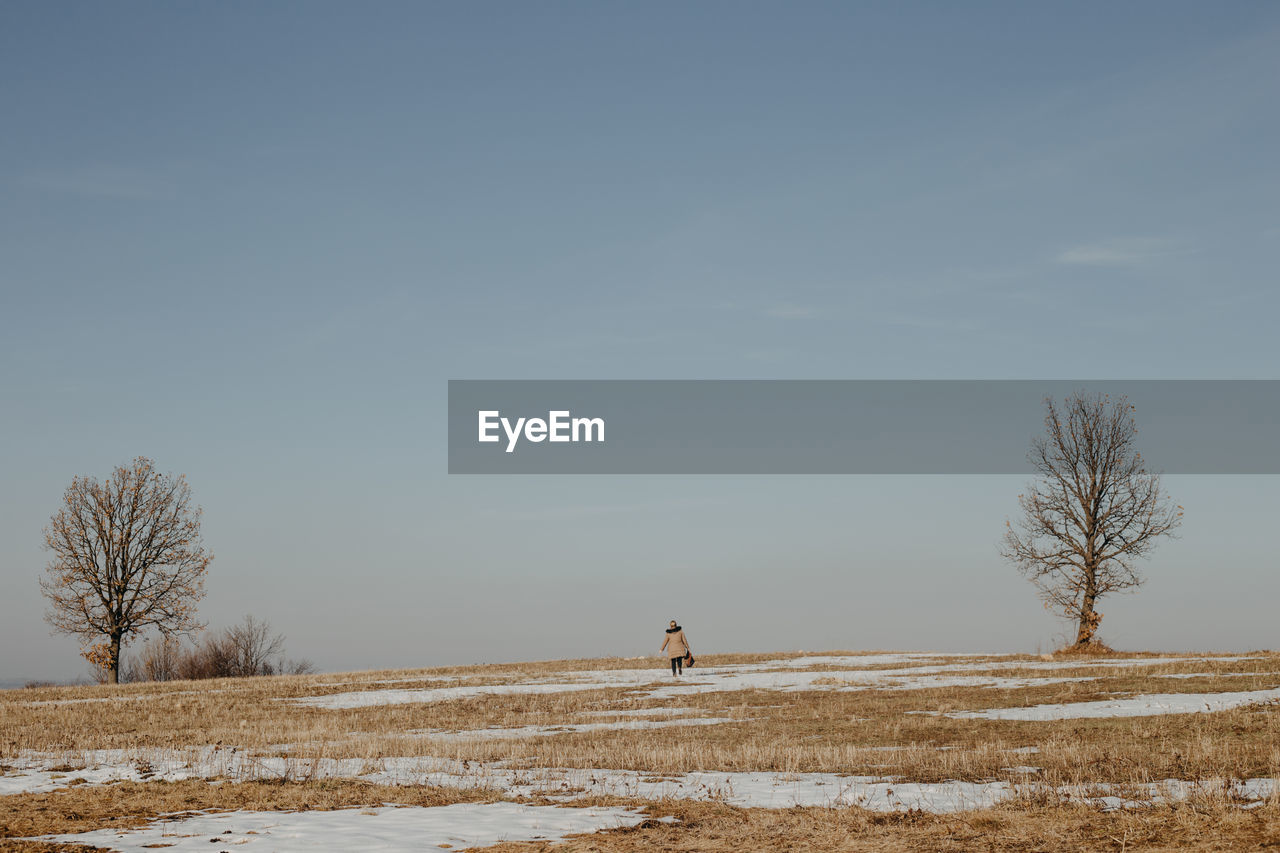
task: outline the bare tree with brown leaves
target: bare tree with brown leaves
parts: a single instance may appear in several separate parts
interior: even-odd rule
[[[1023,514],[1017,526],[1007,522],[1001,553],[1036,585],[1046,606],[1077,623],[1076,649],[1088,648],[1093,643],[1102,615],[1095,606],[1106,594],[1137,588],[1143,581],[1135,563],[1149,553],[1163,536],[1171,536],[1181,522],[1182,512],[1162,491],[1159,475],[1148,471],[1135,444],[1137,431],[1133,407],[1126,398],[1076,391],[1059,405],[1046,398],[1046,434],[1035,438],[1028,458],[1040,476],[1018,500]]]
[[[82,637],[86,659],[103,670],[109,683],[119,682],[121,648],[133,635],[153,627],[166,636],[186,633],[203,627],[195,618],[195,604],[204,596],[203,581],[213,555],[205,551],[200,536],[200,508],[191,504],[190,489],[183,476],[161,475],[150,458],[138,457],[128,466],[118,466],[104,483],[90,477],[76,477],[65,491],[62,506],[44,532],[46,548],[53,554],[40,585],[51,605],[45,617],[57,631]]]

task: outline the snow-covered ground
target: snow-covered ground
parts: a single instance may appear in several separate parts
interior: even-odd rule
[[[315,850],[375,850],[393,853],[430,849],[487,847],[505,841],[559,841],[570,835],[635,825],[650,818],[629,810],[613,808],[568,808],[498,802],[482,804],[469,803],[434,807],[391,807],[295,812],[263,812],[241,811],[202,814],[170,820],[161,819],[143,828],[127,830],[105,830],[41,837],[44,841],[93,845],[120,851],[146,851],[161,847],[176,851],[201,851],[237,849],[306,853]]]
[[[224,778],[234,780],[347,778],[394,786],[432,785],[468,789],[493,789],[514,797],[542,795],[568,800],[600,794],[655,799],[677,798],[716,799],[743,806],[778,807],[857,804],[881,810],[920,808],[936,811],[951,811],[989,804],[1008,792],[1004,782],[981,784],[952,782],[930,785],[899,784],[887,778],[842,776],[828,773],[697,773],[662,775],[641,771],[608,769],[514,768],[500,762],[480,762],[431,757],[395,757],[380,759],[298,759],[251,756],[239,750],[209,747],[198,750],[97,750],[74,755],[26,756],[0,779],[0,792],[47,791],[78,783],[102,783],[121,780],[177,781],[194,778]],[[54,770],[72,761],[86,765],[84,770]]]
[[[1072,703],[1045,704],[1026,707],[1012,707],[953,712],[946,715],[952,718],[967,719],[1042,721],[1083,718],[1133,717],[1222,711],[1254,704],[1280,700],[1280,689],[1251,691],[1191,694],[1149,694],[1120,699]]]
[[[355,779],[391,786],[433,785],[442,787],[494,790],[513,797],[543,796],[568,802],[589,796],[607,795],[654,800],[675,799],[716,800],[743,807],[786,808],[797,806],[858,806],[877,811],[921,810],[940,813],[987,807],[1032,787],[1034,782],[1014,784],[1005,781],[917,783],[886,777],[840,775],[831,773],[715,772],[664,774],[618,769],[518,768],[499,762],[479,762],[430,757],[395,757],[380,759],[325,759],[311,760],[248,756],[237,750],[208,748],[187,753],[162,750],[134,751],[99,751],[78,756],[92,769],[60,773],[46,768],[67,760],[67,756],[23,759],[20,768],[3,777],[5,793],[51,790],[81,779],[98,783],[122,779],[178,780],[191,778],[266,779]],[[1148,786],[1147,796],[1140,800],[1107,799],[1108,785],[1046,789],[1062,797],[1095,802],[1106,807],[1184,797],[1221,783],[1169,781]],[[1260,800],[1275,795],[1275,779],[1254,779],[1228,785],[1230,792],[1243,800]],[[1014,772],[1031,776],[1037,768],[1016,764]],[[144,775],[138,767],[148,767],[152,775]]]
[[[467,676],[472,683],[433,687],[367,689],[280,700],[312,707],[338,710],[387,705],[440,702],[489,695],[542,695],[614,688],[632,689],[636,698],[673,699],[696,694],[758,689],[791,692],[818,690],[847,691],[868,689],[903,690],[956,687],[985,687],[995,689],[1018,689],[1031,686],[1090,681],[1097,676],[1001,675],[1001,671],[1014,670],[1049,673],[1063,669],[1108,671],[1118,668],[1139,668],[1197,661],[1241,661],[1251,657],[1165,657],[1118,659],[1044,660],[994,660],[978,656],[943,653],[876,653],[864,655],[816,655],[743,664],[687,669],[681,678],[672,678],[665,668],[587,670],[513,680],[509,674],[494,672],[494,683],[483,683],[483,677]],[[66,699],[30,701],[27,706],[152,700],[209,691],[187,690]],[[317,687],[460,681],[458,676],[423,675],[371,681],[350,680],[321,682]],[[1204,673],[1163,674],[1167,678],[1242,677],[1252,673]]]
[[[533,678],[516,682],[424,688],[361,690],[286,700],[301,705],[335,710],[401,704],[441,702],[487,695],[541,695],[614,688],[633,688],[640,697],[666,700],[695,694],[757,689],[790,692],[817,690],[852,691],[866,689],[903,690],[957,687],[985,687],[995,689],[1018,689],[1032,686],[1093,680],[1091,676],[1003,676],[994,673],[1011,669],[1050,672],[1063,669],[1108,669],[1151,666],[1205,660],[1201,658],[1151,658],[1062,661],[998,661],[966,660],[958,662],[933,663],[948,657],[934,654],[876,654],[861,656],[818,656],[726,666],[690,669],[679,679],[658,668],[580,671],[555,678]],[[857,664],[859,669],[812,669],[816,666],[836,667]],[[873,667],[904,665],[898,668],[878,669]],[[1215,660],[1239,660],[1244,658],[1219,658]]]
[[[312,758],[251,754],[235,747],[195,747],[184,749],[104,750],[55,754],[26,753],[9,761],[0,779],[0,795],[53,790],[75,784],[101,784],[117,781],[204,779],[251,780],[357,779],[385,785],[422,785],[491,790],[513,797],[547,796],[569,802],[585,796],[614,795],[644,799],[684,798],[715,799],[746,807],[771,807],[856,805],[883,811],[914,809],[945,812],[984,807],[1031,788],[1045,792],[1034,779],[1040,769],[1011,758],[1005,770],[1022,781],[916,783],[886,777],[837,775],[832,773],[702,772],[667,775],[624,769],[577,769],[511,766],[503,762],[460,761],[438,757]],[[431,702],[488,695],[546,694],[607,688],[633,688],[627,699],[672,700],[697,694],[755,689],[788,692],[815,690],[907,690],[954,686],[1010,689],[1091,680],[1123,668],[1244,659],[1199,657],[1071,660],[992,660],[963,655],[912,654],[814,656],[689,670],[679,679],[658,668],[578,671],[516,679],[509,673],[467,677],[467,683],[397,688],[398,678],[376,682],[334,680],[335,687],[375,684],[379,687],[282,701],[325,709]],[[949,712],[948,716],[964,719],[1046,720],[1088,717],[1123,717],[1216,711],[1280,699],[1280,689],[1204,694],[1155,694],[1097,701]],[[749,720],[698,716],[699,708],[668,707],[618,708],[586,712],[600,721],[455,731],[429,730],[408,733],[446,741],[514,739],[596,731],[641,730],[672,726],[712,726]],[[347,815],[354,823],[332,832],[384,832],[394,848],[397,821],[407,821],[410,809],[395,813]],[[1114,807],[1127,803],[1101,785],[1086,790],[1052,789],[1058,795]],[[1186,796],[1210,783],[1173,782],[1151,788],[1138,802]],[[1231,783],[1230,792],[1248,801],[1274,795],[1273,779]],[[270,837],[278,839],[295,830],[277,828]],[[446,677],[417,677],[405,681],[444,681]],[[361,846],[363,836],[353,835],[349,846]],[[1033,755],[1035,746],[1009,752]],[[1214,673],[1188,673],[1186,677],[1215,677]]]

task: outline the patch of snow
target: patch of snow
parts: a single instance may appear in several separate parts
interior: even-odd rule
[[[341,681],[333,682],[317,682],[310,685],[316,687],[344,687],[356,684],[391,684],[413,682],[436,682],[461,680],[461,676],[425,675],[419,675],[385,679]]]
[[[24,793],[43,793],[82,783],[101,784],[128,779],[135,779],[136,775],[131,768],[112,765],[103,765],[69,772],[59,772],[30,768],[19,768],[0,776],[0,796]]]
[[[1082,660],[970,660],[933,664],[933,660],[975,657],[970,655],[931,653],[896,653],[888,654],[812,656],[686,670],[682,679],[671,678],[663,666],[638,669],[592,670],[504,683],[458,685],[446,687],[354,691],[281,700],[314,707],[339,710],[384,705],[439,702],[488,695],[541,695],[615,688],[645,691],[636,695],[654,699],[665,699],[702,693],[757,689],[783,691],[887,689],[904,690],[961,687],[985,687],[995,689],[1020,689],[1031,686],[1087,681],[1097,676],[1053,677],[1008,677],[992,674],[1011,669],[1051,672],[1063,669],[1100,670],[1213,660],[1218,661],[1249,660],[1250,656],[1218,657],[1107,658]],[[804,671],[805,667],[852,664],[863,666],[904,665],[896,669],[867,669]]]
[[[716,799],[748,807],[788,807],[796,805],[856,805],[879,810],[911,809],[948,810],[980,807],[1005,794],[1006,783],[901,784],[877,777],[849,777],[826,773],[696,773],[664,775],[632,770],[506,767],[502,762],[483,763],[433,757],[408,757],[376,759],[302,759],[251,756],[236,750],[208,748],[196,752],[103,750],[77,754],[87,769],[61,774],[48,770],[48,765],[67,762],[70,756],[27,757],[28,768],[6,778],[9,793],[56,789],[79,779],[91,783],[141,779],[139,764],[156,768],[150,779],[172,781],[191,778],[227,778],[232,780],[346,778],[386,785],[431,785],[468,789],[491,789],[512,796],[544,796],[565,800],[601,794],[655,799],[674,798]]]
[[[1277,673],[1257,672],[1234,672],[1224,673],[1202,672],[1195,673],[1168,673],[1155,675],[1155,677],[1162,678],[1184,679],[1197,678],[1229,678],[1254,676],[1259,677],[1272,676]]]
[[[1121,699],[1074,703],[1046,704],[1027,707],[1015,707],[951,712],[946,716],[957,719],[972,719],[1038,721],[1085,718],[1133,717],[1222,711],[1254,704],[1280,699],[1280,688],[1267,690],[1194,694],[1150,694]]]
[[[1034,685],[1088,681],[1091,677],[1004,677],[992,675],[946,675],[946,671],[975,669],[967,664],[889,670],[813,671],[754,671],[729,667],[688,670],[682,678],[673,678],[656,669],[599,671],[580,674],[585,680],[552,682],[530,681],[513,683],[432,688],[356,691],[283,700],[302,705],[337,710],[387,705],[440,702],[486,695],[543,695],[614,688],[643,689],[642,697],[661,700],[703,693],[759,689],[789,692],[819,690],[852,691],[866,689],[906,690],[957,687],[985,687],[995,689],[1018,689]]]
[[[294,812],[261,812],[243,811],[201,814],[176,820],[158,820],[143,828],[126,830],[111,829],[40,837],[45,841],[100,846],[119,851],[146,851],[161,846],[174,851],[207,851],[236,847],[292,853],[302,853],[320,849],[399,851],[418,851],[431,848],[461,848],[486,847],[508,841],[560,841],[570,835],[634,826],[650,818],[633,811],[615,808],[570,808],[497,802],[428,807],[390,807]],[[211,842],[221,846],[210,849]]]
[[[480,685],[438,688],[377,690],[348,692],[283,700],[294,704],[334,710],[339,710],[386,705],[439,702],[488,695],[541,695],[597,689],[619,685],[583,683],[517,683],[498,685]]]
[[[28,770],[2,777],[9,784],[8,793],[64,787],[76,777],[91,783],[144,778],[173,781],[192,778],[224,778],[236,781],[271,779],[356,779],[389,786],[431,786],[492,790],[514,797],[542,796],[566,802],[601,795],[655,799],[673,798],[723,801],[741,807],[786,808],[794,806],[857,806],[878,811],[918,810],[947,812],[986,807],[1021,792],[1042,791],[1034,782],[1012,785],[1006,781],[915,783],[885,777],[840,775],[829,773],[736,772],[694,772],[683,774],[658,774],[635,770],[511,767],[502,762],[479,762],[433,757],[394,757],[378,759],[301,759],[252,756],[238,750],[212,747],[184,753],[157,749],[137,751],[106,750],[78,755],[89,765],[86,770],[58,775],[48,767],[67,758],[44,757],[42,771],[37,756],[27,756]],[[1229,783],[1168,781],[1150,786],[1148,802],[1157,802],[1205,791],[1225,790],[1241,801],[1251,801],[1275,796],[1276,780],[1256,779]],[[1098,799],[1109,786],[1093,785],[1045,789],[1065,798],[1087,802],[1107,808],[1142,802]],[[141,764],[155,768],[155,774],[143,777],[136,768]]]
[[[24,790],[51,790],[79,779],[95,783],[141,778],[135,766],[143,762],[158,769],[151,779],[173,781],[190,778],[227,778],[232,780],[346,778],[393,786],[435,785],[443,787],[496,790],[512,797],[542,796],[569,801],[585,796],[610,795],[655,799],[680,798],[719,800],[745,807],[775,807],[856,805],[880,811],[915,809],[950,811],[987,806],[1009,793],[1006,782],[917,784],[876,777],[850,777],[830,773],[702,772],[663,775],[631,770],[556,768],[512,768],[500,762],[468,762],[436,757],[395,757],[380,759],[298,759],[251,756],[236,750],[208,748],[196,754],[178,755],[172,750],[123,751],[103,750],[78,756],[91,767],[61,776],[32,768],[10,778],[9,794]],[[68,760],[46,757],[45,764]]]
[[[206,747],[181,750],[154,748],[127,750],[120,749],[75,751],[58,754],[24,753],[20,758],[5,760],[6,772],[0,776],[0,795],[23,793],[41,793],[65,788],[75,784],[103,784],[121,781],[179,781],[191,778],[209,778],[223,775],[236,778],[238,768],[249,757],[240,750]]]
[[[720,801],[741,807],[786,808],[797,806],[857,806],[878,811],[926,810],[936,813],[986,807],[1009,795],[1009,784],[1002,782],[906,783],[880,777],[838,775],[830,773],[731,772],[693,772],[685,774],[657,774],[627,770],[550,768],[513,769],[491,766],[473,779],[485,786],[495,785],[513,796],[543,795],[553,799],[570,800],[584,796],[605,795],[661,800],[670,798]],[[423,765],[404,764],[389,767],[382,779],[392,784],[467,784],[471,779],[449,773],[438,765],[434,771]],[[364,778],[378,782],[377,773]]]
[[[1124,808],[1141,808],[1155,805],[1182,802],[1197,796],[1222,796],[1235,801],[1245,808],[1256,807],[1276,795],[1278,790],[1276,780],[1271,778],[1254,778],[1243,780],[1210,779],[1195,781],[1169,779],[1138,786],[1140,793],[1137,797],[1099,794],[1099,791],[1113,790],[1113,786],[1104,784],[1065,786],[1056,789],[1058,795],[1071,800],[1093,805],[1109,811]]]

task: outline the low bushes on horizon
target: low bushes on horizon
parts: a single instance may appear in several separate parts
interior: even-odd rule
[[[218,631],[205,632],[193,642],[189,643],[175,637],[154,636],[134,655],[129,656],[122,667],[121,682],[189,680],[217,678],[307,674],[315,672],[314,664],[306,659],[285,658],[285,636],[274,632],[268,622],[248,614],[241,622]]]

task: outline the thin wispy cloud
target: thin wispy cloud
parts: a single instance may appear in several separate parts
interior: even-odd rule
[[[922,312],[872,312],[864,313],[863,317],[876,325],[908,328],[929,331],[972,331],[979,327],[972,319],[955,315],[930,314]]]
[[[50,193],[127,200],[155,200],[173,197],[174,189],[171,183],[152,173],[134,169],[104,166],[32,171],[21,176],[20,181],[25,186]]]
[[[1105,267],[1135,267],[1144,265],[1172,252],[1173,248],[1169,241],[1155,238],[1121,238],[1073,247],[1058,254],[1055,259],[1057,264]]]
[[[817,316],[817,310],[809,306],[787,303],[770,306],[763,312],[765,316],[781,319],[811,319]]]

